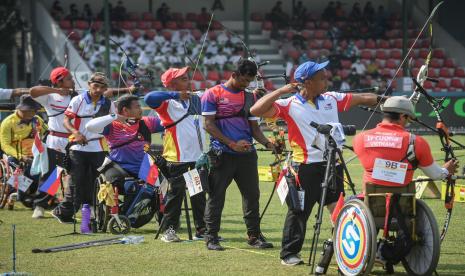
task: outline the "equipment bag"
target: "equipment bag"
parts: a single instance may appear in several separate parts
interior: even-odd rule
[[[411,235],[410,231],[408,227],[405,222],[405,215],[402,213],[399,201],[400,194],[393,194],[390,209],[390,213],[388,216],[388,225],[390,225],[393,217],[397,218],[397,222],[399,227],[396,237],[390,237],[387,239],[381,240],[379,247],[380,252],[382,257],[390,263],[394,265],[398,263],[409,254],[414,244]]]
[[[156,191],[154,187],[148,184],[142,184],[137,194],[131,203],[126,213],[126,215],[131,223],[131,227],[138,228],[150,222],[154,215],[158,211],[159,203],[158,196]]]

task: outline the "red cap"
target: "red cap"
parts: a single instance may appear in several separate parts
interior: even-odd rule
[[[188,67],[184,67],[182,68],[170,68],[161,75],[161,80],[164,86],[167,87],[169,86],[172,80],[184,75],[190,68]]]
[[[50,82],[51,80],[52,84],[56,84],[65,77],[69,75],[70,73],[68,69],[64,67],[57,67],[52,70],[50,74]]]

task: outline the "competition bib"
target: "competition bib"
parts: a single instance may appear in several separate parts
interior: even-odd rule
[[[202,192],[203,190],[201,183],[201,179],[197,169],[192,169],[194,170],[190,170],[183,174],[190,197]]]
[[[392,182],[400,184],[404,184],[407,170],[408,166],[408,163],[399,162],[377,158],[376,157],[372,173],[372,178],[374,179]]]
[[[12,176],[8,179],[7,184],[8,184],[14,188],[24,192],[28,191],[27,190],[33,182],[33,180],[23,175],[20,175],[16,176]]]

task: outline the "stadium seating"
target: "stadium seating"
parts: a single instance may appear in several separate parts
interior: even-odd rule
[[[343,20],[332,23],[321,19],[319,14],[310,13],[307,17],[308,21],[303,24],[304,29],[297,31],[292,29],[280,30],[283,40],[282,44],[291,43],[297,33],[305,40],[303,49],[291,47],[284,49],[283,54],[296,62],[302,57],[302,53],[306,53],[307,57],[311,59],[317,59],[322,56],[328,57],[335,48],[339,47],[343,52],[349,45],[350,39],[344,39],[334,40],[330,38],[328,32],[334,25],[343,28],[348,22]],[[402,25],[397,15],[392,15],[388,22],[389,27],[382,38],[352,39],[359,52],[360,57],[363,63],[371,63],[373,58],[378,66],[380,74],[386,79],[392,78],[403,57],[402,48]],[[182,30],[190,32],[197,42],[202,38],[203,32],[196,28],[199,15],[191,12],[185,14],[178,12],[171,13],[172,21],[168,21],[165,25],[161,22],[155,19],[154,14],[147,12],[141,13],[129,12],[127,20],[119,22],[112,22],[112,26],[120,28],[126,34],[130,34],[135,41],[143,35],[152,40],[157,34],[161,34],[167,41],[171,41],[173,31]],[[430,91],[440,91],[448,88],[458,90],[464,90],[465,70],[456,66],[455,61],[448,57],[444,49],[435,48],[432,52],[428,75],[434,78],[440,78],[437,84],[425,82],[426,88]],[[89,22],[82,20],[73,21],[60,19],[59,24],[66,34],[71,34],[69,39],[77,44],[88,30],[92,29],[98,32],[102,31],[102,21],[96,21]],[[410,55],[414,59],[412,72],[415,76],[430,52],[430,39],[424,34],[418,41]],[[231,71],[205,71],[207,82],[197,72],[194,77],[198,87],[211,84],[229,78]],[[265,14],[258,12],[253,12],[250,16],[251,20],[260,23],[264,34],[268,34],[274,29],[272,22],[265,20]],[[336,72],[343,80],[349,76],[353,60],[345,59],[340,61],[340,67]],[[223,27],[219,21],[213,21],[208,37],[209,40],[215,40]],[[408,35],[409,39],[407,45],[412,45],[419,30],[413,26],[413,22],[409,22]],[[367,28],[360,28],[360,33],[368,33]],[[265,82],[265,85],[272,86],[273,82]],[[403,73],[402,69],[397,76],[398,77]]]

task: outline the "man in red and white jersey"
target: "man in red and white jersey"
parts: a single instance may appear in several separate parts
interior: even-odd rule
[[[360,105],[375,106],[382,97],[370,93],[346,94],[334,92],[327,92],[327,80],[325,68],[329,62],[317,63],[309,61],[302,64],[296,69],[294,77],[296,81],[300,83],[302,88],[298,91],[298,83],[289,84],[261,98],[251,109],[251,113],[256,116],[272,118],[280,117],[286,121],[288,128],[288,139],[293,152],[292,166],[295,170],[301,187],[304,191],[304,210],[300,211],[289,208],[285,222],[283,233],[282,248],[280,255],[283,265],[295,265],[303,263],[299,256],[305,237],[307,221],[315,203],[320,201],[326,164],[324,159],[325,139],[323,135],[318,133],[309,123],[313,121],[319,124],[339,123],[339,112],[346,111],[353,106]],[[332,211],[340,193],[344,191],[342,179],[342,168],[337,166],[339,175],[336,186],[328,190],[325,205]],[[293,92],[299,92],[286,99],[278,99],[282,96]]]
[[[356,136],[353,143],[354,149],[364,168],[363,183],[363,189],[365,193],[367,185],[378,185],[392,187],[402,187],[408,185],[412,180],[414,170],[418,167],[429,177],[433,179],[445,179],[447,176],[455,171],[458,165],[458,161],[452,160],[446,162],[442,168],[433,159],[430,148],[427,142],[424,138],[408,132],[405,127],[409,122],[411,118],[415,118],[414,108],[412,104],[407,98],[400,96],[397,96],[387,99],[382,108],[384,114],[383,121],[374,128],[361,133]]]
[[[178,227],[182,204],[185,194],[186,183],[183,174],[195,168],[195,163],[202,153],[206,144],[203,120],[201,113],[201,101],[199,95],[191,91],[191,84],[189,78],[189,67],[182,68],[170,68],[163,73],[161,77],[162,84],[170,91],[153,91],[147,94],[144,99],[148,106],[154,109],[157,113],[165,130],[163,140],[163,156],[167,161],[168,180],[170,185],[166,195],[166,203],[164,211],[164,222],[162,226],[165,232],[160,239],[165,242],[178,242],[182,240],[175,234]],[[202,239],[206,229],[205,225],[204,216],[206,201],[205,191],[201,192],[190,197],[196,231],[194,239]]]

